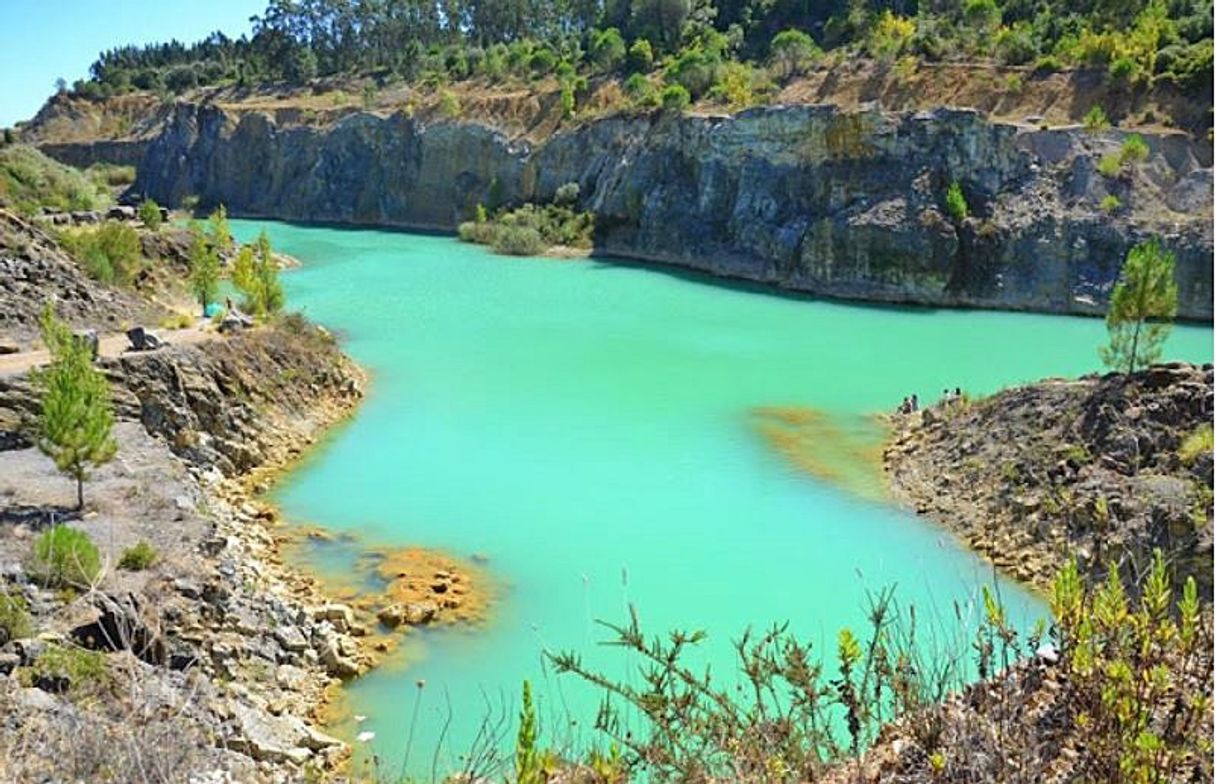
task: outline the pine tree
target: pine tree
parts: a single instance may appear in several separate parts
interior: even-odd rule
[[[207,305],[215,299],[218,293],[220,274],[219,258],[216,251],[196,223],[190,226],[192,238],[189,254],[190,284],[191,291],[198,300],[206,316]]]
[[[53,459],[58,469],[77,480],[77,507],[83,510],[83,483],[87,476],[88,465],[99,466],[109,461],[116,453],[117,445],[111,435],[114,420],[108,384],[104,376],[92,366],[92,349],[83,341],[77,340],[56,317],[48,304],[41,317],[42,338],[53,355],[50,365],[36,374],[35,379],[42,392],[38,447]]]
[[[221,204],[209,215],[209,228],[208,237],[211,247],[217,254],[230,252],[235,244],[228,222],[226,208]]]
[[[1150,239],[1136,245],[1129,251],[1118,282],[1111,296],[1106,321],[1110,343],[1100,349],[1101,358],[1108,367],[1129,373],[1148,366],[1160,358],[1165,340],[1170,332],[1178,308],[1178,290],[1174,278],[1175,259],[1173,254],[1163,248],[1158,239]]]
[[[278,267],[275,261],[268,236],[264,232],[259,235],[254,247],[243,246],[239,252],[231,273],[231,280],[245,296],[245,307],[252,313],[261,318],[269,317],[282,309],[285,303],[285,296],[278,275]]]
[[[269,239],[264,231],[259,236],[257,242],[257,256],[255,270],[260,296],[260,311],[263,316],[269,316],[282,310],[285,303],[285,296],[278,275],[278,267],[274,259]]]

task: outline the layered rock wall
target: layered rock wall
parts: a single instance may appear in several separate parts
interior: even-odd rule
[[[1183,318],[1212,319],[1212,151],[1179,133],[1148,137],[1150,158],[1110,179],[1096,172],[1100,156],[1117,151],[1125,135],[991,123],[975,111],[946,109],[902,115],[819,106],[762,107],[732,116],[614,116],[559,131],[536,145],[483,125],[356,113],[327,126],[302,125],[289,116],[257,111],[232,112],[210,105],[182,103],[172,111],[141,162],[135,191],[172,205],[193,194],[204,203],[225,203],[234,214],[297,220],[451,230],[481,203],[493,207],[551,199],[562,183],[579,183],[582,207],[597,213],[597,248],[601,253],[670,264],[826,296],[950,306],[995,307],[1065,313],[1101,313],[1128,247],[1155,234],[1176,254]],[[969,203],[969,217],[953,219],[943,207],[946,189],[958,180]],[[1098,207],[1107,194],[1119,197],[1122,207],[1113,215]]]

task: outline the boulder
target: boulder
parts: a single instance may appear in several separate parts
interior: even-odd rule
[[[299,691],[306,685],[310,676],[306,670],[291,664],[283,664],[276,667],[275,678],[276,685],[280,688],[291,691]]]
[[[227,743],[228,748],[238,751],[260,762],[304,764],[310,757],[312,752],[303,745],[310,736],[306,727],[300,719],[290,716],[274,716],[239,703],[233,706],[233,725],[234,735]]]
[[[314,619],[320,621],[328,621],[339,631],[346,631],[355,621],[353,612],[349,606],[339,603],[331,603],[318,608],[314,613]]]
[[[22,638],[7,642],[0,651],[14,654],[19,657],[21,666],[31,666],[46,648],[46,643],[42,640],[31,638]]]
[[[292,653],[301,653],[309,647],[308,641],[299,628],[295,626],[282,626],[274,630],[273,634],[276,640],[283,649]]]
[[[356,676],[360,673],[360,667],[356,657],[358,650],[353,640],[345,635],[330,633],[323,637],[317,647],[319,661],[329,674],[344,679]]]
[[[435,618],[439,611],[439,607],[433,602],[424,602],[410,603],[405,606],[404,618],[406,623],[413,625],[421,625],[429,623]]]
[[[399,603],[395,603],[381,609],[378,613],[378,619],[381,623],[390,628],[396,628],[404,622],[405,618],[405,609],[403,605]]]
[[[12,652],[0,652],[0,674],[6,675],[11,674],[15,668],[21,665],[21,656]]]

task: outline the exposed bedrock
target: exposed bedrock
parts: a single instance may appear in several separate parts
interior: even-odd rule
[[[1101,313],[1128,247],[1147,236],[1160,235],[1177,257],[1181,317],[1211,320],[1213,299],[1212,150],[1179,133],[1146,136],[1151,156],[1110,178],[1097,173],[1100,156],[1118,151],[1125,134],[993,123],[970,109],[900,114],[809,106],[760,108],[731,116],[618,116],[584,123],[535,144],[471,122],[421,122],[401,113],[386,117],[356,112],[329,126],[299,124],[298,116],[184,103],[171,112],[143,157],[134,191],[172,205],[193,194],[205,204],[224,202],[234,214],[301,220],[451,230],[481,203],[490,207],[550,199],[562,183],[579,182],[582,206],[598,214],[597,249],[604,253],[671,264],[817,294],[870,300],[1076,313]],[[970,216],[953,220],[943,205],[950,182],[961,182]],[[1110,194],[1121,200],[1114,214],[1102,212],[1099,202]]]

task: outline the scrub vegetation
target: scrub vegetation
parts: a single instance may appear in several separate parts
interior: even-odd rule
[[[995,591],[984,590],[979,606],[982,621],[970,631],[958,620],[962,635],[929,652],[918,644],[919,615],[898,610],[892,590],[872,597],[866,634],[840,631],[833,662],[821,661],[816,649],[778,626],[760,634],[747,632],[734,643],[739,663],[736,677],[718,681],[690,662],[704,634],[679,631],[647,638],[633,613],[626,626],[610,626],[610,644],[622,648],[638,666],[635,677],[623,678],[586,667],[575,652],[551,655],[553,665],[604,690],[606,698],[595,724],[624,754],[624,770],[663,781],[777,781],[1037,782],[1059,774],[1066,780],[1108,782],[1209,780],[1212,776],[1212,621],[1190,578],[1174,596],[1165,559],[1158,552],[1136,591],[1128,591],[1114,564],[1103,583],[1090,586],[1072,563],[1061,570],[1050,595],[1052,622],[1021,633],[1008,618]]]
[[[638,103],[651,106],[662,93],[645,88],[636,75],[661,83],[669,109],[683,108],[682,96],[737,107],[767,102],[783,82],[800,76],[826,58],[865,57],[886,65],[986,61],[999,65],[1035,67],[1042,74],[1075,67],[1101,71],[1116,90],[1165,81],[1207,101],[1213,81],[1212,5],[1200,0],[1092,0],[1068,5],[1025,0],[973,0],[945,3],[862,2],[810,3],[793,0],[610,0],[604,3],[563,0],[435,3],[428,0],[358,3],[341,0],[296,3],[274,0],[253,22],[251,32],[234,40],[218,32],[192,45],[175,42],[115,48],[99,55],[89,77],[72,85],[74,94],[97,100],[138,90],[171,96],[204,86],[248,86],[272,82],[302,85],[319,78],[372,74],[381,85],[399,81],[433,87],[473,79],[504,85],[552,78],[559,83],[564,117],[577,113],[588,97],[591,79],[619,79]],[[376,103],[364,90],[364,105]]]
[[[577,211],[579,192],[578,184],[569,183],[558,188],[552,203],[541,205],[527,204],[515,209],[505,209],[490,217],[483,205],[476,206],[474,219],[463,223],[458,228],[458,236],[464,241],[491,246],[497,253],[522,256],[537,256],[555,247],[587,250],[592,248],[595,223],[593,213]]]
[[[109,220],[95,226],[87,226],[61,231],[59,235],[60,244],[80,263],[88,275],[101,283],[123,286],[131,286],[143,262],[140,240],[137,231],[129,225],[116,221]]]
[[[10,145],[0,147],[0,205],[23,215],[33,215],[45,208],[57,210],[94,210],[110,202],[108,187],[79,170],[56,162],[29,145]]]

